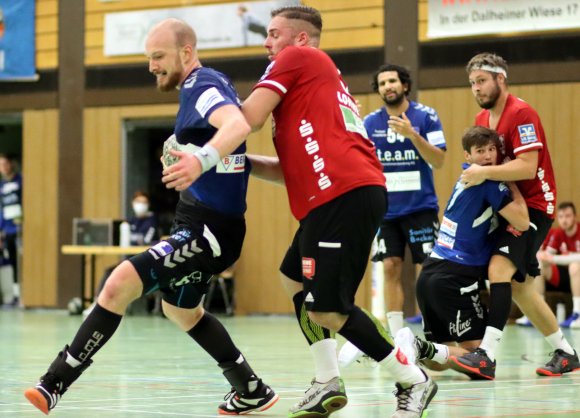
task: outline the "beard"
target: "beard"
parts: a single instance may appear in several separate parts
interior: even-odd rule
[[[490,92],[489,97],[487,100],[476,97],[476,100],[479,106],[484,109],[488,110],[494,107],[500,95],[501,91],[496,81],[494,89]]]
[[[386,98],[386,94],[382,96],[383,101],[386,105],[393,106],[397,106],[401,104],[405,99],[405,93],[401,93],[399,94],[395,92],[395,97],[392,99],[388,99]]]
[[[157,80],[157,87],[159,91],[164,92],[168,92],[174,90],[178,86],[180,82],[181,76],[180,72],[173,72],[167,74],[165,78],[165,82]]]

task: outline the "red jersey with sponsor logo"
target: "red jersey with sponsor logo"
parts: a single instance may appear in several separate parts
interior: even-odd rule
[[[261,79],[254,88],[269,88],[281,96],[281,101],[273,112],[275,128],[274,142],[284,175],[292,213],[299,220],[303,219],[311,210],[355,188],[371,185],[385,186],[384,177],[372,143],[368,138],[355,101],[350,94],[336,66],[327,54],[315,48],[291,46],[285,48],[270,65]]]
[[[531,151],[538,151],[538,166],[536,175],[533,179],[517,181],[517,185],[523,196],[528,207],[542,211],[553,220],[556,203],[556,187],[554,174],[543,127],[536,111],[528,104],[522,100],[510,94],[507,99],[505,106],[496,129],[502,143],[502,153],[505,161],[513,160],[519,154]],[[489,110],[482,110],[476,117],[475,124],[479,126],[489,127]]]
[[[577,223],[576,227],[576,231],[572,236],[568,236],[562,228],[553,228],[545,241],[546,249],[554,250],[558,254],[566,255],[572,253],[580,253],[580,223]]]

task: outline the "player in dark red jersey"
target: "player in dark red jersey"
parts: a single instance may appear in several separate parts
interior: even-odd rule
[[[274,142],[278,157],[250,156],[254,174],[273,180],[283,180],[286,185],[292,212],[300,222],[300,226],[281,266],[285,288],[293,298],[302,329],[308,337],[303,320],[309,318],[316,327],[338,332],[372,358],[383,363],[397,381],[397,416],[420,416],[436,392],[436,384],[406,356],[414,357],[414,353],[406,347],[396,347],[376,318],[354,305],[354,296],[366,269],[372,241],[387,208],[382,169],[361,120],[357,106],[338,70],[328,55],[318,49],[322,22],[319,12],[309,7],[295,6],[273,10],[265,46],[272,62],[241,108],[252,128],[260,128],[272,112],[275,125]],[[315,380],[303,400],[290,410],[289,418],[317,412],[322,418],[345,405],[346,398],[341,380],[333,377],[329,382]],[[318,359],[335,364],[336,351],[331,339],[319,339],[328,333],[322,330],[312,343],[326,345],[331,348],[314,360],[319,368]]]
[[[564,265],[559,265],[554,262],[553,255],[559,255],[580,254],[580,223],[576,218],[576,210],[575,205],[571,202],[563,202],[558,205],[557,217],[558,223],[558,227],[552,229],[543,246],[543,250],[538,253],[538,257],[541,262],[541,266],[542,276],[545,280],[546,287],[560,289],[572,293],[573,303],[573,309],[572,313],[560,326],[566,328],[580,328],[580,262],[571,262]]]
[[[275,124],[274,141],[278,157],[250,156],[254,176],[286,183],[292,213],[300,222],[300,226],[281,266],[286,290],[292,295],[301,328],[310,343],[319,343],[320,351],[315,357],[317,372],[331,378],[323,381],[316,379],[303,400],[290,410],[289,417],[328,416],[345,405],[347,400],[342,381],[338,376],[335,341],[330,337],[332,332],[338,332],[376,361],[380,361],[397,379],[397,411],[395,417],[419,418],[437,391],[437,385],[414,362],[415,353],[411,344],[396,348],[378,319],[354,305],[354,296],[366,269],[372,241],[387,208],[383,173],[372,144],[367,136],[355,102],[331,59],[318,49],[322,20],[318,10],[305,6],[292,6],[274,10],[264,45],[272,62],[242,107],[243,114],[254,130],[261,128],[272,112]],[[196,159],[189,159],[191,164],[170,174],[168,179],[180,189],[188,186],[202,174],[201,164]],[[234,137],[213,137],[210,145],[225,155],[240,144]]]
[[[458,366],[468,371],[493,379],[495,375],[495,353],[499,345],[510,310],[512,298],[554,349],[553,357],[546,365],[535,370],[539,375],[556,376],[580,368],[577,354],[564,337],[554,314],[541,296],[534,289],[533,280],[540,272],[536,254],[547,234],[554,217],[556,198],[556,187],[551,161],[543,128],[537,112],[525,102],[509,93],[507,85],[507,64],[502,57],[489,53],[481,53],[472,58],[466,68],[473,93],[482,110],[476,117],[476,124],[494,129],[499,133],[502,144],[503,164],[492,166],[471,166],[463,172],[461,179],[466,188],[479,184],[486,180],[515,181],[527,204],[530,217],[530,229],[523,233],[515,230],[505,221],[500,226],[500,236],[488,269],[490,289],[489,320],[482,343],[476,351],[454,359]]]

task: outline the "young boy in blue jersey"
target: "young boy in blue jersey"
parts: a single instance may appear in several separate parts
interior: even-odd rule
[[[423,264],[423,268],[417,282],[417,298],[423,317],[424,334],[428,342],[417,339],[418,357],[427,367],[437,370],[442,370],[454,365],[448,359],[449,355],[462,355],[479,346],[487,325],[487,309],[482,305],[479,294],[484,287],[489,262],[495,243],[495,231],[498,225],[496,213],[506,219],[517,232],[529,229],[529,218],[526,204],[515,184],[488,180],[477,186],[466,189],[460,180],[456,184],[444,213],[438,238],[432,252]],[[467,164],[462,165],[465,170],[470,164],[485,165],[496,165],[498,156],[499,138],[497,132],[484,127],[471,127],[463,136],[462,143]],[[414,338],[409,328],[404,328],[397,335],[396,340]],[[478,374],[467,374],[478,379]]]
[[[92,358],[114,334],[129,304],[144,294],[159,290],[163,293],[162,307],[165,315],[217,361],[232,389],[218,408],[218,414],[236,415],[269,409],[279,398],[254,372],[221,323],[204,309],[201,303],[212,276],[223,271],[239,258],[245,233],[244,213],[249,169],[245,159],[245,138],[251,130],[240,109],[240,102],[233,86],[226,76],[212,69],[202,67],[197,54],[195,33],[189,25],[177,19],[166,19],[155,25],[146,38],[146,54],[149,60],[149,71],[156,76],[158,89],[162,91],[172,91],[178,88],[180,105],[170,143],[175,149],[187,149],[188,153],[174,149],[164,156],[164,161],[172,165],[164,170],[163,182],[181,192],[171,236],[142,253],[122,262],[112,273],[99,296],[95,307],[82,324],[71,343],[60,352],[38,384],[24,393],[27,399],[45,414],[52,410],[69,387],[92,362]],[[194,184],[181,176],[177,180],[173,173],[183,173],[193,161],[203,174]],[[233,142],[240,144],[230,156],[208,144],[213,138],[221,138],[227,144]]]

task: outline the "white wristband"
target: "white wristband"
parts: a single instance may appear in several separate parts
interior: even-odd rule
[[[203,147],[196,151],[193,155],[200,161],[202,169],[202,173],[206,172],[215,166],[220,161],[220,157],[219,153],[216,148],[215,148],[209,144],[203,145]]]

